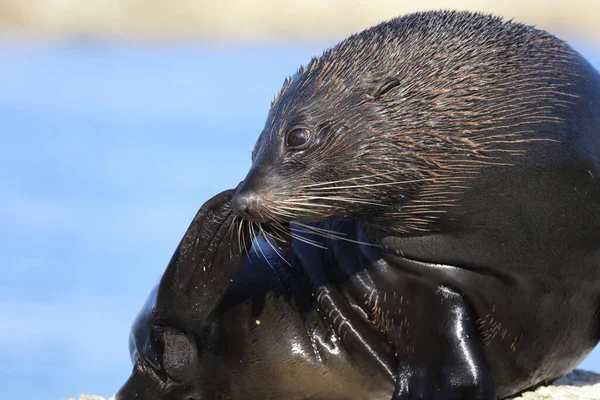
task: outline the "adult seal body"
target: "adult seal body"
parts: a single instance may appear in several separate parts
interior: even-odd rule
[[[380,283],[373,286],[378,308],[367,317],[382,330],[400,357],[394,398],[466,398],[502,398],[562,374],[576,366],[597,343],[600,284],[600,76],[586,60],[559,39],[534,28],[479,14],[432,12],[396,19],[352,36],[313,60],[287,81],[272,106],[253,154],[253,165],[233,199],[234,209],[247,220],[266,222],[355,220],[366,241],[376,247],[381,258],[377,265],[387,269]],[[431,304],[427,290],[442,291],[461,300],[456,303],[443,297]],[[394,282],[412,282],[400,291]]]
[[[231,222],[236,214],[246,220],[235,229],[243,239],[250,222],[274,240],[260,244],[244,261],[242,240],[204,233],[195,243],[211,237],[225,255],[226,244],[241,249],[237,257],[205,257],[181,270],[230,271],[232,286],[222,278],[210,312],[199,316],[187,309],[208,303],[204,297],[185,295],[166,283],[162,293],[173,298],[188,298],[188,306],[167,307],[174,316],[150,323],[143,316],[134,327],[153,325],[176,326],[187,334],[193,360],[210,353],[220,367],[200,368],[176,385],[164,376],[154,398],[426,399],[501,399],[560,376],[576,366],[599,340],[600,259],[600,76],[589,63],[562,41],[534,28],[475,13],[429,12],[395,19],[350,37],[312,61],[285,82],[273,105],[253,153],[253,166],[227,205],[229,216],[220,226],[239,225]],[[149,357],[137,357],[140,371],[164,371],[161,361],[149,369]],[[134,372],[120,399],[144,380]],[[188,397],[167,397],[171,387],[188,387]],[[294,240],[286,251],[273,244],[289,241],[290,233]],[[139,335],[135,348],[144,348],[146,333]],[[189,285],[209,291],[204,283]],[[214,397],[201,395],[210,387]],[[158,353],[169,354],[165,345]]]

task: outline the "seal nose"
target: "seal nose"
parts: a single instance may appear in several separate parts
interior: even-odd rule
[[[264,222],[264,218],[260,215],[260,210],[262,206],[262,201],[259,195],[253,191],[244,191],[240,192],[238,191],[234,196],[232,200],[232,208],[238,215],[247,220],[255,222]]]

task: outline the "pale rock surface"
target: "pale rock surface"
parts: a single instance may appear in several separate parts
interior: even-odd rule
[[[94,395],[81,394],[79,398],[79,400],[105,400],[105,398],[100,396]],[[70,400],[75,400],[75,399],[71,397],[67,399]],[[112,397],[107,400],[114,400],[114,397]]]
[[[551,386],[541,387],[534,391],[525,393],[513,400],[600,400],[600,374],[579,370],[575,370],[566,376],[557,380]]]

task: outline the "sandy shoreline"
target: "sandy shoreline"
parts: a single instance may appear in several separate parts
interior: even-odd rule
[[[596,0],[552,1],[534,0],[530,1],[508,0],[501,2],[489,0],[461,0],[453,1],[423,0],[417,3],[393,0],[324,0],[316,1],[289,0],[285,1],[263,0],[246,1],[236,0],[212,1],[188,0],[144,0],[64,0],[44,1],[0,0],[0,35],[42,39],[57,39],[77,37],[112,39],[118,38],[147,40],[192,39],[254,42],[337,39],[392,17],[420,10],[443,9],[457,9],[490,12],[543,28],[559,35],[563,34],[595,40],[600,34],[600,5]]]

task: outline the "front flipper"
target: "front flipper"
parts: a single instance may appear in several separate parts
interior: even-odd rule
[[[221,300],[245,258],[248,248],[251,243],[248,224],[236,220],[231,208],[232,190],[218,194],[202,206],[194,218],[171,259],[157,289],[151,294],[132,327],[130,349],[134,367],[133,374],[115,398],[122,400],[140,399],[144,400],[225,398],[227,391],[227,376],[222,370],[213,337],[202,334],[210,324],[210,315]],[[204,376],[211,377],[198,385],[198,379]]]
[[[494,384],[491,374],[486,364],[480,347],[472,313],[465,299],[459,294],[444,286],[439,286],[434,289],[434,295],[420,298],[418,303],[413,303],[413,308],[418,308],[419,316],[413,315],[416,320],[411,325],[410,332],[413,339],[410,346],[405,348],[398,354],[399,360],[395,391],[392,400],[430,399],[435,400],[496,400]]]
[[[248,246],[251,242],[247,222],[237,221],[231,207],[232,189],[217,195],[205,203],[197,213],[175,252],[160,282],[157,295],[157,312],[165,314],[163,319],[170,319],[170,313],[175,312],[178,319],[185,319],[187,324],[191,321],[204,321],[219,302],[233,279],[245,256]]]

